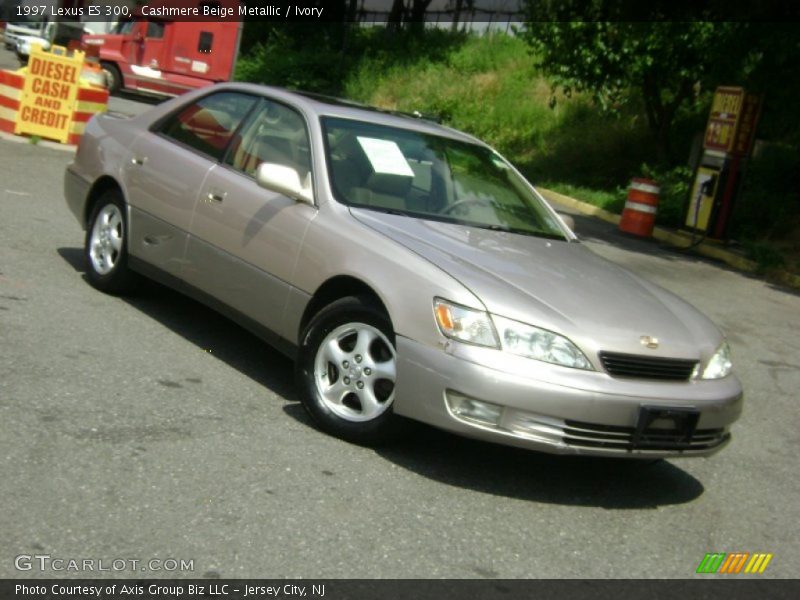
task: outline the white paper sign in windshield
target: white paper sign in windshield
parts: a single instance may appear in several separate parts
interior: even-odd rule
[[[358,136],[357,139],[368,158],[375,173],[397,175],[410,177],[414,178],[414,173],[397,144],[392,141]]]

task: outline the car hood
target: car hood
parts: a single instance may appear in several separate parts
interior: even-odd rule
[[[697,359],[710,356],[723,338],[711,321],[696,309],[673,294],[594,254],[583,243],[560,241],[383,213],[364,209],[350,209],[356,219],[433,263],[460,282],[479,298],[489,312],[564,334],[590,353],[603,350],[629,353]],[[644,335],[657,338],[659,346],[655,349],[645,348],[641,339]]]

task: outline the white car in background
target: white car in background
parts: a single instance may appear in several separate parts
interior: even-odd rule
[[[22,65],[26,65],[33,45],[39,44],[44,51],[50,50],[51,44],[46,38],[36,36],[21,36],[17,41],[14,50],[17,57]]]
[[[76,40],[80,41],[83,34],[87,33],[91,34],[94,31],[84,26],[87,24],[76,22],[50,22],[46,26],[40,33],[17,36],[14,50],[21,64],[26,65],[33,45],[39,44],[43,50],[48,51],[54,43],[66,47],[72,40]]]
[[[17,43],[20,38],[27,36],[43,36],[47,25],[47,21],[38,20],[40,21],[30,20],[32,21],[18,21],[8,22],[4,31],[3,39],[6,50],[15,50]]]

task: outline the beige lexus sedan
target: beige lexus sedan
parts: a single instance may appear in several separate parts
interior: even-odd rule
[[[247,84],[221,84],[178,97],[131,119],[108,114],[92,118],[65,176],[66,201],[86,233],[85,252],[88,281],[102,292],[129,293],[140,275],[155,279],[217,309],[295,359],[297,385],[303,404],[321,429],[356,443],[373,444],[393,439],[412,418],[466,436],[553,453],[632,457],[709,455],[725,445],[742,406],[742,387],[734,374],[726,339],[710,320],[677,296],[593,254],[511,164],[480,140],[422,118],[376,110],[333,99]]]

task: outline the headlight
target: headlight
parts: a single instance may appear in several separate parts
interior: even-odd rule
[[[720,379],[730,374],[732,368],[732,364],[730,356],[730,349],[727,342],[723,342],[717,351],[711,359],[702,374],[702,379]]]
[[[538,360],[563,366],[587,370],[593,370],[591,364],[582,352],[568,339],[555,333],[529,325],[497,316],[492,316],[497,327],[503,349],[511,353]]]
[[[434,312],[437,324],[444,335],[450,338],[469,343],[496,348],[500,348],[493,324],[487,313],[455,304],[436,298],[434,302]]]

